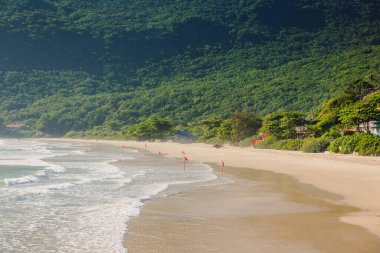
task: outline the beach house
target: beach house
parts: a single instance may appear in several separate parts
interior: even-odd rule
[[[6,128],[11,130],[16,131],[20,130],[24,125],[24,123],[19,121],[17,122],[13,122],[5,125]]]
[[[359,125],[359,131],[362,132],[368,132],[372,134],[380,137],[380,121],[376,120],[371,121],[367,122],[366,122]]]
[[[296,138],[299,139],[303,139],[307,137],[308,125],[306,124],[302,125],[300,125],[295,127]]]

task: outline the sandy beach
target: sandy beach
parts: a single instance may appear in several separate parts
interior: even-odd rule
[[[227,167],[222,178],[233,179],[231,183],[215,184],[153,200],[148,202],[138,217],[133,219],[129,225],[130,231],[127,235],[125,245],[131,253],[150,252],[162,253],[189,252],[218,252],[225,253],[229,252],[292,253],[315,253],[319,252],[332,253],[377,253],[380,247],[380,240],[365,229],[361,227],[340,222],[338,217],[357,210],[353,207],[332,204],[326,200],[335,196],[309,186],[298,183],[291,177],[276,173],[239,168]]]
[[[205,144],[187,144],[152,142],[116,141],[107,141],[103,140],[95,141],[91,140],[90,142],[101,143],[143,149],[155,153],[159,152],[169,157],[182,158],[181,150],[185,151],[190,161],[200,161],[213,164],[220,164],[223,159],[227,167],[242,168],[248,168],[279,173],[293,177],[299,183],[311,186],[319,191],[327,192],[329,196],[325,198],[329,204],[339,206],[346,206],[345,211],[334,212],[336,221],[340,220],[340,226],[350,226],[350,229],[357,228],[363,236],[367,230],[376,236],[372,238],[368,235],[364,236],[368,239],[367,248],[350,252],[376,252],[372,246],[380,236],[380,202],[378,198],[380,194],[380,157],[361,157],[349,155],[325,154],[307,154],[296,152],[265,150],[257,150],[250,148],[225,147],[221,149],[217,149]],[[196,200],[191,201],[194,210],[201,209],[207,205],[199,204],[205,202],[203,193],[184,193],[174,196],[169,196],[163,200],[153,201],[144,208],[141,216],[134,221],[138,223],[142,216],[147,220],[152,217],[152,213],[162,213],[163,208],[170,214],[170,208],[175,209],[188,198],[188,194],[196,194],[190,196]],[[241,193],[240,196],[247,196],[253,190],[240,188],[242,184],[238,180],[246,180],[248,173],[241,176],[235,176],[237,181],[233,184],[225,187],[230,187],[234,189],[218,189],[214,187],[199,189],[208,192],[207,197],[221,190],[231,192]],[[235,210],[247,210],[242,206],[244,202],[237,201]],[[326,246],[322,252],[338,252]],[[230,174],[238,173],[241,169],[231,169]],[[136,233],[134,227],[132,222],[131,227],[131,234]],[[245,220],[241,223],[249,230],[248,224]],[[243,218],[233,214],[224,216],[232,216],[238,219]],[[337,227],[334,222],[328,222],[333,227]],[[172,207],[169,203],[178,203]],[[236,219],[231,224],[238,224]],[[338,230],[342,233],[348,229]],[[178,209],[176,213],[184,212]],[[217,219],[215,224],[221,224]],[[218,210],[225,210],[225,208],[218,208]],[[245,236],[239,237],[242,241]],[[148,251],[134,251],[138,252],[150,252]],[[250,216],[244,215],[244,219]],[[353,238],[347,235],[347,239]],[[335,210],[332,206],[328,208]],[[174,251],[162,251],[166,252],[176,252]],[[166,202],[170,197],[170,201]],[[353,226],[347,224],[358,225]]]

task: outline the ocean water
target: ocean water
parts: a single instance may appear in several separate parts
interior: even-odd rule
[[[145,201],[159,194],[165,194],[167,188],[171,185],[183,188],[195,186],[204,182],[209,182],[216,178],[209,166],[195,162],[189,162],[184,173],[182,161],[158,156],[135,150],[109,146],[59,142],[46,142],[35,140],[0,140],[0,252],[109,252],[116,253],[128,251],[123,245],[124,236],[128,228],[128,221],[139,213]]]

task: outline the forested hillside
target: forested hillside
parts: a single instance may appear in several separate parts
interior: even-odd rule
[[[87,130],[97,126],[111,126],[117,130],[123,126],[140,122],[153,115],[171,118],[176,125],[183,124],[212,115],[224,116],[236,111],[244,110],[260,115],[284,109],[310,112],[341,91],[351,82],[380,72],[380,1],[370,0],[204,0],[0,0],[0,122],[24,121],[27,129],[60,136],[71,130]]]

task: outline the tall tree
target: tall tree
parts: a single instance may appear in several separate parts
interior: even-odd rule
[[[256,134],[258,130],[261,126],[262,122],[261,118],[247,112],[235,112],[227,119],[222,123],[218,131],[218,137],[222,139],[233,141],[238,141]]]
[[[276,137],[281,139],[285,139],[294,138],[296,131],[295,127],[302,125],[306,123],[305,114],[300,112],[294,111],[289,112],[276,112],[268,115],[264,117],[263,121],[263,125],[260,131],[269,133]]]

